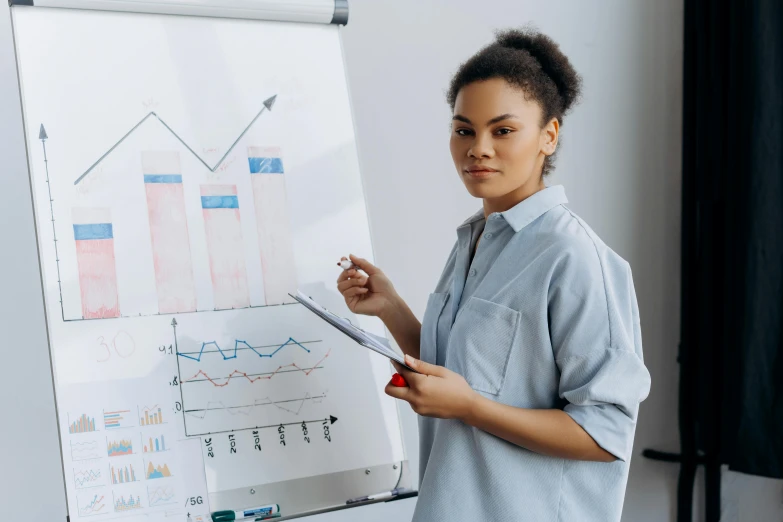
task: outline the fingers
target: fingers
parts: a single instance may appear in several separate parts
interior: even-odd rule
[[[364,287],[367,282],[368,277],[354,277],[338,282],[337,288],[343,294],[350,289],[357,287]]]
[[[362,270],[369,275],[373,275],[381,272],[379,269],[368,261],[362,258],[360,258],[351,254],[349,259],[357,266]]]
[[[408,366],[420,374],[424,375],[443,376],[444,372],[443,373],[444,368],[440,366],[435,365],[416,359],[406,354],[405,357],[405,361]],[[408,371],[409,373],[416,373]],[[403,375],[406,378],[407,380],[407,376]]]
[[[385,388],[385,393],[390,396],[397,399],[409,401],[412,393],[410,387],[402,387],[394,386],[390,381]]]
[[[369,292],[369,289],[362,287],[354,287],[342,292],[343,298],[349,298],[366,294]]]

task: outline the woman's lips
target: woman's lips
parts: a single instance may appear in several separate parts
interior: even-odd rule
[[[478,179],[485,179],[490,177],[497,173],[498,171],[489,167],[479,166],[466,167],[465,171],[471,178]]]

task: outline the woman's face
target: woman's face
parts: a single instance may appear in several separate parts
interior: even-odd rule
[[[526,100],[524,92],[502,79],[490,79],[469,84],[462,88],[457,95],[454,110],[450,147],[455,166],[470,195],[485,200],[485,207],[492,211],[504,211],[544,187],[541,172],[545,157],[555,152],[559,127],[556,118],[541,129],[542,110],[538,102]]]

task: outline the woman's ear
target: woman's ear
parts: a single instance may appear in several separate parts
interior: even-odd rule
[[[552,118],[541,131],[541,150],[545,155],[550,156],[555,153],[557,146],[559,134],[559,122],[557,118]]]

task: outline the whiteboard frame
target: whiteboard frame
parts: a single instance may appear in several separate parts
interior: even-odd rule
[[[290,22],[315,23],[344,25],[348,24],[348,0],[298,0],[294,3],[287,0],[115,0],[9,0],[9,6],[20,6],[60,8],[154,14],[162,14]]]
[[[417,496],[418,492],[412,487],[418,480],[411,474],[409,462],[404,460],[384,465],[218,492],[209,494],[211,510],[236,509],[270,501],[285,507],[292,505],[288,502],[308,491],[308,501],[297,505],[294,511],[285,511],[280,521],[382,502],[389,502]],[[27,170],[26,186],[28,199],[13,199],[3,223],[13,223],[18,214],[35,224],[33,231],[36,247],[27,261],[38,269],[37,279],[30,281],[18,281],[14,274],[3,274],[4,264],[0,258],[0,281],[7,279],[12,285],[25,286],[18,292],[34,296],[36,311],[25,315],[27,309],[20,309],[18,317],[12,318],[10,324],[19,325],[20,337],[33,330],[45,336],[49,367],[47,372],[35,372],[34,384],[42,391],[46,403],[53,408],[46,415],[52,428],[50,432],[42,433],[35,440],[44,438],[57,449],[58,462],[37,462],[35,469],[42,469],[35,476],[56,477],[62,496],[53,501],[58,505],[62,505],[68,520],[65,474],[58,417],[48,320],[44,301],[42,272],[34,204],[32,175],[29,163],[26,122],[24,118],[23,103],[24,94],[21,89],[12,11],[14,7],[28,8],[33,5],[33,0],[8,0],[15,74],[0,79],[10,90],[17,89],[18,98],[11,101],[20,116],[21,127],[11,118],[2,118],[0,130],[9,135],[21,133],[24,166]],[[391,490],[397,488],[406,488],[405,493],[391,499],[346,504],[347,500]],[[31,511],[29,507],[21,506],[18,514],[6,507],[6,517],[27,520]],[[12,498],[24,499],[29,492],[24,488],[25,482],[19,481],[18,490],[12,489]],[[398,406],[398,425],[403,446],[403,455],[407,455],[401,412]],[[347,0],[327,0],[335,3],[335,10],[342,9],[347,22]],[[26,375],[8,384],[16,388],[23,383],[29,385],[31,380]],[[28,452],[16,452],[19,462],[30,463]],[[351,104],[351,121],[356,135],[356,122]],[[367,214],[372,252],[372,225]],[[35,315],[35,328],[29,324],[31,315]],[[362,180],[362,192],[366,200],[366,185]],[[38,0],[34,4],[41,7],[46,0]],[[341,36],[340,43],[344,64],[345,58]],[[157,14],[176,14],[158,11]],[[26,408],[20,404],[20,413]],[[56,446],[51,440],[56,436]],[[53,491],[45,491],[47,497]],[[1,211],[1,219],[6,211]],[[62,1],[58,7],[64,7]]]

